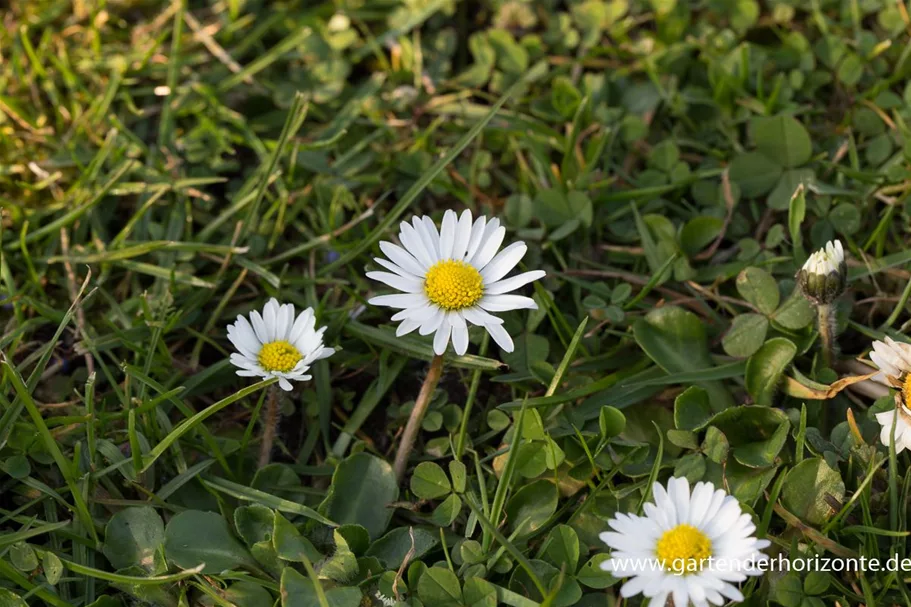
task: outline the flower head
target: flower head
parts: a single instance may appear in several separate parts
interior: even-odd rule
[[[278,378],[280,387],[289,392],[292,388],[291,381],[306,381],[312,378],[306,374],[313,362],[328,357],[334,353],[334,349],[324,347],[322,337],[326,327],[315,329],[315,317],[312,308],[308,308],[295,317],[295,310],[293,304],[280,305],[274,297],[266,303],[262,315],[257,311],[250,312],[250,320],[239,314],[235,322],[227,327],[228,338],[238,351],[231,354],[230,362],[239,368],[237,375],[248,377]]]
[[[600,565],[616,577],[631,578],[621,587],[620,596],[627,598],[641,593],[650,599],[649,606],[663,607],[670,595],[675,605],[705,607],[709,604],[720,605],[730,600],[743,601],[743,596],[734,584],[762,573],[759,563],[769,558],[760,551],[771,543],[753,536],[755,526],[749,514],[743,512],[737,499],[714,487],[712,483],[698,482],[691,491],[686,478],[670,478],[667,489],[658,483],[653,484],[653,503],[644,504],[644,516],[619,513],[607,523],[613,530],[599,536],[612,549],[611,558]]]
[[[453,210],[446,210],[440,231],[429,217],[414,217],[411,222],[401,222],[399,237],[402,247],[385,241],[378,245],[388,259],[376,258],[376,262],[390,272],[372,271],[366,275],[396,289],[402,293],[373,297],[368,303],[400,309],[391,319],[401,322],[396,331],[398,337],[418,329],[421,335],[434,334],[433,351],[440,356],[445,352],[451,338],[456,354],[466,353],[469,339],[468,324],[484,327],[502,349],[510,353],[514,347],[513,340],[503,326],[503,320],[490,313],[521,309],[537,309],[536,303],[529,297],[510,294],[514,290],[544,276],[546,272],[535,270],[504,278],[519,262],[528,249],[523,242],[512,243],[498,253],[506,231],[495,217],[489,220],[483,215],[473,222],[471,211],[465,210],[459,217]]]
[[[872,379],[899,390],[900,394],[896,396],[896,409],[876,414],[875,417],[882,427],[880,436],[882,444],[889,446],[893,423],[895,423],[895,444],[896,452],[911,448],[911,410],[907,406],[911,399],[911,345],[893,340],[890,336],[883,341],[874,341],[872,345],[873,349],[869,357],[880,371]],[[898,413],[898,420],[894,419]]]
[[[816,305],[828,305],[844,292],[847,278],[847,267],[844,256],[844,250],[840,240],[834,240],[812,254],[798,273],[797,278],[798,284],[805,297]]]

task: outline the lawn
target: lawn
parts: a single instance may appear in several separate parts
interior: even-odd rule
[[[911,17],[906,3],[889,0],[285,0],[21,0],[0,10],[0,607],[368,607],[582,607],[745,603],[789,607],[911,605],[908,534],[911,450],[911,249]],[[631,570],[630,558],[656,560],[652,572]],[[722,573],[725,558],[742,568]]]

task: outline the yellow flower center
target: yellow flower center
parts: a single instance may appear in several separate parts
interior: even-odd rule
[[[293,345],[286,341],[277,341],[266,344],[264,344],[259,353],[258,358],[259,363],[266,371],[286,373],[292,370],[302,358],[301,354]]]
[[[704,560],[711,556],[711,541],[702,531],[688,524],[681,524],[663,534],[657,544],[657,557],[662,566],[669,569],[680,576],[700,571]]]
[[[479,272],[471,265],[462,261],[448,260],[436,262],[427,272],[424,284],[424,291],[431,302],[448,311],[464,309],[475,305],[481,298],[483,294],[483,280]]]
[[[902,385],[902,390],[903,403],[906,407],[911,405],[911,373],[908,373],[904,379]]]

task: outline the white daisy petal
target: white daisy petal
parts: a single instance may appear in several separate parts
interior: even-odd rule
[[[435,306],[429,303],[425,303],[418,307],[408,308],[394,314],[391,318],[394,321],[399,321],[405,319],[409,319],[422,323],[436,313],[439,309]]]
[[[422,224],[425,235],[430,240],[430,252],[438,259],[444,259],[441,252],[440,241],[440,234],[433,220],[428,216],[422,216]]]
[[[269,337],[267,327],[262,317],[258,311],[252,311],[250,317],[250,319],[256,336],[259,341],[264,344],[272,341]]]
[[[480,270],[483,270],[495,255],[503,241],[506,231],[504,227],[497,227],[488,237],[486,233],[495,222],[499,224],[495,218],[489,223],[485,232],[485,239],[473,257],[468,262]]]
[[[472,232],[472,218],[471,211],[466,209],[461,215],[457,223],[454,242],[451,254],[451,258],[455,260],[463,260],[469,243]]]
[[[322,347],[318,350],[317,350],[313,356],[309,357],[311,361],[322,360],[331,356],[337,351],[334,348]]]
[[[420,327],[419,334],[426,336],[438,330],[445,318],[445,314],[442,310],[438,309],[434,309],[433,314],[425,320]]]
[[[425,300],[418,295],[409,293],[403,294],[396,294],[377,296],[367,301],[372,305],[384,306],[403,309],[421,305]]]
[[[393,262],[411,274],[418,276],[424,276],[425,270],[412,255],[397,245],[388,242],[382,241],[379,244],[381,251]]]
[[[251,356],[255,356],[261,346],[261,343],[256,336],[254,331],[250,323],[245,317],[238,315],[235,323],[227,327],[228,337],[239,350],[244,349],[252,353]]]
[[[686,585],[686,581],[680,580],[683,582],[675,586],[673,593],[674,605],[688,605],[689,601]]]
[[[434,336],[433,345],[435,354],[440,355],[444,354],[448,346],[452,327],[450,323],[444,320],[436,331]]]
[[[266,329],[267,337],[268,341],[275,341],[277,337],[278,318],[279,308],[278,302],[275,298],[271,298],[265,305],[263,313],[263,318]]]
[[[386,269],[400,276],[408,278],[413,278],[417,279],[419,277],[402,268],[390,261],[382,258],[374,258],[374,261]]]
[[[407,318],[398,325],[396,329],[396,336],[399,337],[406,335],[412,332],[417,329],[421,326],[421,322],[413,319]]]
[[[901,405],[902,411],[900,415],[897,408],[892,410],[876,414],[875,419],[881,425],[880,440],[884,447],[888,448],[891,442],[893,425],[894,423],[894,438],[896,453],[899,453],[907,448],[911,448],[911,424],[908,423],[911,418],[911,411],[906,406]]]
[[[661,591],[652,598],[649,603],[649,606],[660,607],[665,607],[670,593],[665,591]]]
[[[489,324],[484,327],[498,346],[507,353],[513,352],[514,348],[514,343],[508,332],[503,328],[502,324]]]
[[[514,295],[502,294],[504,295],[486,295],[479,301],[478,305],[485,310],[492,312],[501,312],[522,309],[537,309],[537,305],[535,301],[529,297]]]
[[[315,320],[314,314],[312,308],[307,308],[299,314],[292,325],[288,335],[288,341],[293,343],[301,339],[308,330],[311,330]]]
[[[483,241],[487,224],[487,220],[486,216],[481,216],[477,218],[472,226],[468,244],[465,255],[463,259],[470,262],[471,259],[475,254]]]
[[[874,350],[870,354],[870,359],[886,376],[897,377],[901,376],[901,369],[894,364],[894,360],[890,358],[882,352]]]
[[[421,237],[412,225],[406,222],[402,222],[399,238],[405,250],[415,257],[424,272],[434,263],[435,258],[424,244]]]
[[[421,280],[416,278],[406,278],[393,273],[373,271],[366,273],[367,277],[385,284],[396,289],[409,293],[420,293],[423,289],[423,284]]]
[[[498,253],[480,272],[486,283],[492,283],[498,281],[514,268],[524,256],[527,251],[527,247],[524,242],[516,242],[511,244]]]
[[[485,294],[491,295],[508,293],[534,281],[539,280],[547,274],[544,271],[538,270],[523,273],[485,285]]]
[[[453,247],[455,243],[457,224],[457,217],[455,212],[451,210],[447,210],[444,214],[444,216],[440,232],[440,259],[453,259]]]
[[[239,336],[236,331],[232,331],[234,325],[230,326],[227,335],[229,340],[242,355],[243,357],[251,359],[256,358],[258,347],[250,348]]]
[[[899,342],[887,336],[885,339],[885,343],[892,351],[897,361],[900,361],[902,369],[906,371],[911,370],[911,345],[903,342]]]
[[[503,324],[503,320],[479,308],[467,308],[461,311],[464,318],[473,325],[480,326],[499,325]]]
[[[412,218],[412,226],[417,237],[419,238],[422,245],[427,252],[429,258],[434,262],[440,259],[439,255],[438,244],[434,239],[432,234],[427,231],[422,218],[416,216]]]
[[[460,312],[453,312],[449,314],[449,320],[452,327],[452,340],[455,352],[459,355],[463,355],[466,353],[469,341],[469,334],[468,327],[464,318]]]

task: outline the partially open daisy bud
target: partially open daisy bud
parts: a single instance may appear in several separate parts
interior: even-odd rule
[[[845,262],[843,247],[839,240],[834,240],[811,255],[797,275],[798,285],[803,295],[811,302],[816,305],[829,305],[844,292],[847,278],[847,266]]]
[[[334,349],[323,346],[323,337],[326,327],[317,329],[313,308],[308,308],[296,316],[293,304],[280,305],[274,297],[266,303],[262,314],[255,310],[250,313],[250,320],[240,314],[235,322],[227,327],[228,338],[238,351],[230,355],[230,362],[238,368],[237,375],[249,377],[278,378],[281,390],[292,391],[291,381],[306,381],[312,378],[307,372],[315,361],[326,358],[334,353]]]

